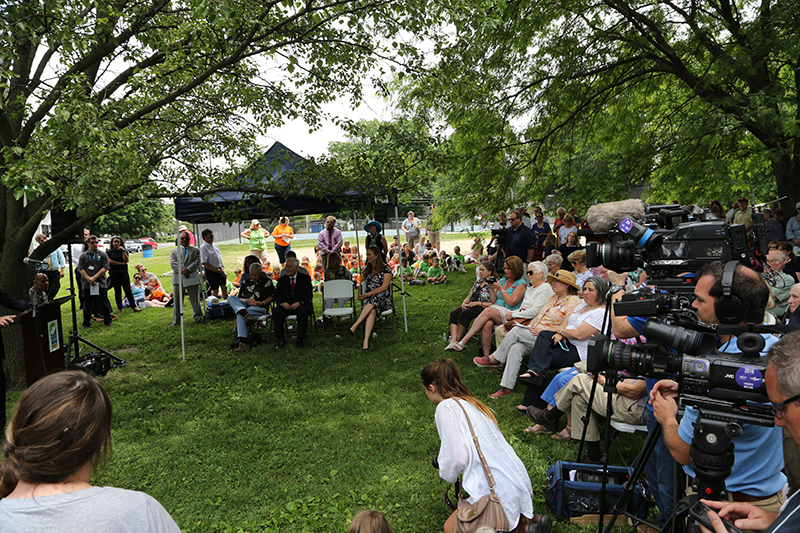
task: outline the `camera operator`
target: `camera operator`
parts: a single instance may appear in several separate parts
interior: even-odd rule
[[[786,483],[786,476],[780,471],[783,467],[781,428],[745,424],[741,436],[735,439],[734,462],[730,475],[725,481],[728,501],[750,503],[765,510],[777,512],[785,500],[782,489]],[[662,426],[664,439],[674,459],[684,466],[685,473],[693,479],[696,475],[691,463],[690,450],[698,411],[688,405],[681,421],[677,420],[678,406],[675,400],[679,389],[678,383],[671,380],[660,380],[653,388],[650,398],[653,405],[655,417]],[[769,289],[757,273],[741,264],[737,264],[732,277],[729,299],[737,299],[742,317],[740,324],[761,324],[769,296]],[[723,297],[723,267],[719,262],[708,265],[699,272],[694,292],[696,298],[692,304],[700,321],[709,324],[719,324],[717,301]],[[740,353],[735,336],[721,335],[719,353]],[[763,336],[765,340],[765,350],[777,342],[777,338],[769,334]]]
[[[784,427],[794,440],[795,444],[800,445],[800,407],[798,403],[800,397],[800,360],[797,356],[800,351],[800,332],[792,332],[772,346],[767,357],[767,369],[765,379],[768,395],[775,408],[775,426]],[[800,530],[800,497],[795,493],[778,513],[766,511],[749,503],[703,501],[710,507],[718,510],[720,516],[734,522],[737,528],[774,533],[788,533]],[[727,533],[725,526],[713,511],[708,513],[716,533]],[[708,529],[701,528],[704,533],[709,533]]]
[[[659,510],[658,523],[659,527],[663,528],[673,511],[674,505],[674,476],[675,462],[662,436],[658,440],[645,466],[646,476],[651,487],[655,502]],[[639,337],[642,333],[647,317],[616,315],[613,303],[620,301],[625,292],[625,288],[628,278],[627,273],[619,273],[607,270],[608,280],[612,284],[610,289],[612,302],[610,313],[613,331],[617,339],[627,339]],[[644,416],[649,432],[653,432],[658,424],[653,412],[653,406],[649,403],[645,405]],[[648,396],[659,379],[647,378],[645,382]],[[637,527],[637,533],[649,533],[653,529],[643,524]]]
[[[538,239],[531,229],[523,224],[521,210],[510,211],[507,219],[510,224],[505,240],[504,249],[506,257],[516,256],[526,265],[533,260],[534,251],[538,242]],[[495,255],[501,251],[500,250],[490,257],[490,261],[494,261]]]

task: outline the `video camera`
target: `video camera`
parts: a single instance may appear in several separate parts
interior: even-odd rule
[[[738,224],[727,226],[707,209],[691,206],[680,208],[673,206],[647,206],[644,222],[638,222],[631,217],[623,217],[605,232],[594,234],[603,236],[605,243],[590,243],[586,250],[588,267],[604,266],[614,271],[629,271],[647,265],[648,277],[653,280],[673,281],[669,283],[658,282],[659,287],[667,289],[672,284],[677,289],[687,285],[686,279],[680,276],[687,272],[695,272],[708,262],[747,261],[753,258],[761,259],[767,255],[766,233],[763,216],[760,212],[753,215],[754,229],[749,243],[744,225]],[[602,211],[604,203],[598,206]],[[605,226],[602,222],[597,227]]]
[[[627,370],[633,374],[656,378],[675,378],[679,384],[679,394],[682,404],[732,414],[744,422],[771,426],[774,413],[771,407],[756,404],[769,404],[765,383],[766,366],[759,356],[765,345],[764,338],[755,331],[756,326],[744,326],[736,339],[741,353],[727,354],[718,352],[718,338],[713,334],[714,328],[697,323],[698,330],[667,324],[651,318],[644,324],[643,333],[652,342],[636,345],[628,345],[597,334],[590,340],[587,355],[587,369],[593,373],[609,370]],[[665,345],[675,351],[664,349]]]

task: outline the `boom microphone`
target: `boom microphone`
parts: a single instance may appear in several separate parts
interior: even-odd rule
[[[29,257],[25,257],[23,260],[23,263],[26,264],[40,265],[44,263],[44,261],[38,260],[33,259]]]
[[[634,220],[643,220],[645,217],[645,209],[644,204],[641,200],[633,199],[597,204],[589,208],[586,213],[585,218],[592,230],[596,233],[603,233],[617,227],[620,222],[626,218],[630,218]]]

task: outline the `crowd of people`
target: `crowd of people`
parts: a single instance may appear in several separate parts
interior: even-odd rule
[[[192,246],[190,232],[182,231],[170,256],[174,295],[165,294],[157,277],[138,264],[131,283],[127,271],[128,257],[122,239],[114,238],[107,254],[97,250],[97,238],[89,234],[75,269],[81,278],[85,327],[96,311],[108,326],[112,319],[107,293],[113,287],[118,309],[127,301],[134,310],[154,301],[175,307],[174,320],[179,318],[184,295],[188,294],[195,321],[202,322],[203,282],[211,294],[225,298],[236,314],[236,339],[231,348],[239,352],[249,350],[249,327],[271,311],[278,349],[286,345],[284,322],[291,315],[297,317],[297,345],[302,347],[313,308],[313,291],[327,280],[352,280],[362,309],[349,330],[354,337],[363,323],[363,349],[368,349],[374,323],[391,305],[391,287],[394,277],[431,284],[447,282],[446,271],[465,271],[464,264],[477,263],[475,281],[459,306],[450,313],[448,351],[463,352],[473,337],[479,337],[480,355],[473,358],[474,365],[501,370],[500,388],[488,396],[495,400],[519,392],[518,383],[526,385],[522,401],[514,408],[535,423],[524,432],[568,440],[586,440],[585,464],[602,461],[601,432],[593,412],[605,417],[609,402],[613,420],[662,431],[645,470],[659,511],[658,526],[664,526],[674,507],[674,464],[681,464],[687,476],[686,492],[705,488],[693,467],[691,449],[703,413],[689,405],[681,417],[678,410],[679,383],[672,379],[657,380],[626,372],[616,375],[613,395],[596,394],[590,409],[589,400],[594,383],[604,386],[608,376],[587,371],[588,342],[606,327],[612,338],[631,344],[643,341],[645,317],[618,314],[613,306],[627,292],[658,287],[643,270],[621,273],[588,265],[576,228],[586,225],[573,210],[560,208],[551,227],[540,210],[501,212],[486,250],[478,237],[465,256],[456,247],[452,256],[442,251],[436,224],[423,225],[411,211],[402,223],[406,243],[388,242],[378,221],[368,221],[365,254],[345,241],[332,216],[318,234],[315,265],[291,251],[291,237],[275,244],[282,269],[269,267],[265,241],[271,235],[254,220],[246,232],[250,251],[230,290],[221,255],[211,230],[203,230],[200,248]],[[45,528],[54,518],[29,506],[63,505],[63,520],[76,520],[86,502],[65,496],[81,489],[95,501],[135,502],[131,508],[154,514],[166,530],[178,529],[158,502],[139,493],[90,486],[88,469],[109,443],[110,404],[100,385],[83,374],[65,372],[40,380],[24,394],[6,436],[0,468],[0,519],[19,524],[29,513]],[[782,533],[799,529],[800,452],[795,443],[800,443],[800,332],[785,335],[762,333],[766,391],[775,410],[775,427],[745,425],[733,448],[734,465],[725,483],[727,501],[706,502],[715,512],[708,514],[716,533],[727,531],[721,517],[744,529]],[[536,524],[549,531],[549,519],[534,513],[532,486],[526,469],[503,435],[491,410],[466,388],[455,360],[444,359],[428,364],[420,373],[426,397],[435,405],[435,421],[441,444],[435,462],[444,481],[461,480],[470,506],[487,497],[499,501],[506,519],[496,526],[510,531],[522,524]],[[798,213],[781,233],[774,225],[764,265],[710,263],[696,273],[692,306],[703,324],[800,324],[800,286],[794,254],[800,241],[800,202]],[[47,424],[78,428],[80,458],[44,476],[37,469],[46,458],[23,452],[53,431]],[[719,219],[752,228],[752,212],[744,198],[726,215],[716,200],[708,206]],[[32,289],[46,300],[51,277],[64,275],[65,261],[53,255]],[[368,511],[355,516],[351,531],[392,531],[382,514]],[[87,428],[68,407],[78,401],[97,407],[87,413],[103,422]],[[739,353],[734,334],[719,334],[720,353]],[[49,402],[67,421],[55,418],[41,408],[41,421],[29,413],[31,406]],[[444,523],[445,532],[460,531],[458,511]],[[288,221],[283,218],[272,234],[289,235]],[[63,398],[53,394],[52,388],[82,392]],[[734,319],[726,306],[723,319],[720,301],[735,308]],[[76,447],[67,431],[63,443]],[[637,531],[655,531],[643,523]]]

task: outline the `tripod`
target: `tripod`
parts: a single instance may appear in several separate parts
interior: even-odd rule
[[[75,301],[75,285],[74,274],[72,266],[72,258],[71,247],[68,246],[68,258],[70,277],[70,287],[69,285],[72,323],[72,329],[69,334],[69,338],[65,352],[67,360],[67,368],[74,368],[80,360],[80,342],[94,349],[101,357],[110,359],[113,363],[113,366],[123,366],[127,363],[120,358],[115,356],[106,350],[86,339],[79,334],[78,330],[77,313]],[[89,305],[88,301],[83,305]],[[74,347],[74,355],[71,353]]]

